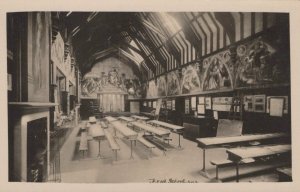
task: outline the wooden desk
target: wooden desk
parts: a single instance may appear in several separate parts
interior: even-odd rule
[[[134,115],[132,116],[131,117],[135,119],[145,121],[150,119],[147,117]]]
[[[238,183],[239,179],[239,163],[243,161],[245,159],[251,159],[265,157],[274,155],[287,153],[291,151],[291,145],[287,144],[283,145],[270,145],[262,146],[250,147],[246,147],[230,149],[226,151],[228,154],[228,159],[232,161],[236,164],[236,180]]]
[[[97,140],[99,144],[99,147],[98,156],[96,157],[103,158],[101,155],[100,148],[101,150],[101,140],[107,139],[106,138],[103,130],[99,124],[91,124],[89,128],[89,136],[90,134],[93,138],[93,139]]]
[[[178,144],[179,142],[178,147],[181,148],[180,139],[180,133],[182,133],[182,130],[185,128],[182,126],[180,126],[168,123],[161,121],[156,120],[153,120],[149,121],[146,123],[157,126],[161,126],[162,127],[170,130],[175,133],[177,133],[179,137],[178,142]]]
[[[288,135],[284,133],[272,133],[268,134],[264,134],[244,135],[240,136],[224,137],[218,137],[200,138],[196,139],[197,143],[198,143],[198,147],[202,149],[203,151],[203,165],[202,172],[206,173],[203,175],[207,175],[205,167],[205,150],[211,148],[216,148],[220,147],[224,145],[231,144],[235,144],[235,145],[239,144],[243,144],[248,143],[252,141],[260,141],[265,140],[278,138],[287,137]]]
[[[123,121],[130,122],[135,121],[135,119],[129,117],[121,116],[119,117],[118,118]]]
[[[164,130],[158,129],[152,126],[150,126],[146,124],[138,122],[131,122],[132,125],[139,128],[139,129],[143,129],[145,131],[160,137],[168,137],[170,134],[170,132],[166,130]]]
[[[108,122],[117,121],[117,119],[113,117],[109,116],[105,117],[105,118]]]
[[[122,123],[118,121],[113,121],[115,122],[111,122],[111,123],[113,126],[115,130],[116,130],[126,137],[127,139],[131,140],[135,140],[137,139],[137,135],[138,135],[136,132],[129,128],[124,124],[122,124]]]
[[[136,141],[138,134],[134,131],[129,128],[125,125],[118,121],[115,121],[111,122],[111,123],[114,128],[115,132],[115,137],[116,135],[116,130],[122,134],[123,135],[129,140],[130,140],[131,146],[131,153],[130,157],[131,159],[133,158],[132,153],[132,142],[135,141]]]

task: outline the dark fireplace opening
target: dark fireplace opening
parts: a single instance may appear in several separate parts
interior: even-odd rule
[[[46,117],[28,122],[27,127],[27,181],[30,182],[42,182],[46,181],[47,177],[47,119]]]

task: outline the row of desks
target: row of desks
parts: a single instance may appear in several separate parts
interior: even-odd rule
[[[93,138],[93,139],[97,140],[99,144],[99,148],[98,155],[97,157],[102,158],[101,153],[101,141],[105,139],[106,139],[106,138],[103,128],[102,129],[101,125],[97,124],[90,124],[89,127],[88,132],[89,130],[89,136],[90,134]]]
[[[114,128],[115,132],[115,137],[116,135],[116,131],[120,132],[123,136],[129,140],[130,140],[131,146],[131,153],[130,158],[133,158],[132,153],[132,142],[137,140],[137,136],[138,136],[137,132],[134,131],[129,128],[124,124],[120,123],[122,122],[116,121],[112,121],[110,122],[111,124]]]
[[[131,126],[132,124],[133,126],[138,128],[155,135],[161,137],[169,137],[170,133],[170,131],[156,128],[152,126],[142,123],[138,122],[131,122]]]
[[[150,119],[149,118],[141,116],[134,115],[130,117],[121,116],[117,118],[111,117],[109,116],[104,118],[109,122],[114,122],[118,120],[124,121],[138,128],[155,135],[161,137],[168,137],[170,133],[168,130],[169,130],[179,135],[178,143],[178,147],[181,148],[180,137],[184,128],[183,126],[180,126],[168,123],[162,121],[154,120],[147,121],[146,120]],[[167,130],[158,129],[152,126],[161,127]],[[146,121],[147,124],[145,124],[137,121],[140,121]],[[153,126],[146,125],[149,124]]]
[[[236,180],[238,183],[239,179],[239,164],[244,162],[245,161],[249,161],[249,159],[254,161],[254,159],[259,158],[271,156],[275,155],[279,155],[283,154],[288,153],[291,151],[291,145],[287,144],[284,144],[280,145],[269,145],[263,146],[249,147],[245,147],[230,149],[226,151],[228,154],[228,159],[234,162],[236,166]]]
[[[164,122],[156,120],[150,120],[152,121],[147,121],[147,123],[155,126],[159,126],[172,131],[173,132],[178,134],[178,147],[181,148],[180,137],[184,128],[183,126],[180,126]]]
[[[199,148],[200,147],[203,151],[203,165],[202,172],[206,175],[207,175],[206,170],[205,158],[205,153],[206,149],[222,147],[224,145],[235,145],[246,144],[250,142],[256,141],[260,141],[274,139],[278,138],[287,137],[288,135],[284,133],[272,133],[268,134],[264,134],[244,135],[240,136],[222,137],[221,137],[200,138],[196,139]]]

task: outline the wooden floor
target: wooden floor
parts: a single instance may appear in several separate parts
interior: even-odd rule
[[[98,142],[91,140],[89,142],[89,152],[83,159],[78,151],[79,135],[78,137],[79,128],[83,123],[74,128],[61,150],[61,182],[66,183],[134,183],[165,182],[174,181],[195,182],[199,183],[204,182],[215,182],[203,176],[200,173],[202,166],[202,152],[194,142],[181,138],[182,149],[175,148],[178,144],[178,135],[171,133],[171,143],[174,147],[166,152],[166,156],[158,148],[154,149],[150,158],[148,158],[148,151],[143,145],[137,142],[133,149],[133,155],[134,159],[130,159],[130,142],[123,138],[119,133],[117,141],[121,149],[118,153],[118,161],[113,163],[114,154],[110,149],[107,141],[101,142],[101,153],[106,159],[98,159]],[[207,171],[213,179],[215,175],[215,167],[208,162],[212,159],[223,159],[227,157],[226,151],[223,147],[218,149],[207,150],[206,157]],[[271,173],[255,176],[240,179],[240,182],[278,182],[278,175],[274,172]],[[224,168],[225,172],[219,171],[221,176],[228,174],[234,175],[234,168]],[[245,169],[240,171],[247,171],[247,167]],[[113,131],[110,126],[109,131]],[[236,182],[233,178],[232,182]]]

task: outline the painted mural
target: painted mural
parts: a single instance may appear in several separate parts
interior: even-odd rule
[[[238,58],[237,63],[236,83],[236,87],[245,87],[253,85],[258,85],[269,84],[289,82],[287,78],[289,76],[287,68],[287,63],[284,63],[289,59],[282,59],[280,54],[285,55],[277,51],[275,43],[281,41],[279,40],[273,41],[275,46],[273,46],[266,41],[261,37],[260,37],[246,44],[238,46],[237,51]]]
[[[28,95],[29,93],[28,99],[31,101],[47,101],[48,90],[49,82],[49,74],[48,76],[49,70],[49,36],[50,38],[49,29],[50,24],[49,21],[49,14],[40,12],[36,12],[31,14],[28,22],[31,27],[28,39],[31,41],[30,45],[28,48],[29,55],[28,60],[29,73],[28,76],[29,88]]]
[[[285,35],[276,33],[272,34],[268,34],[238,45],[236,49],[236,56],[232,59],[231,51],[228,49],[205,58],[202,62],[196,62],[187,66],[182,68],[181,70],[172,71],[167,74],[167,96],[176,95],[198,93],[207,91],[232,89],[240,87],[259,86],[282,84],[289,83],[290,72],[289,53],[289,40]],[[153,85],[150,89],[150,84],[148,84],[147,95],[154,95],[150,92],[158,91],[158,96],[164,96],[164,90],[165,80],[158,79],[157,87]]]
[[[230,53],[229,51],[226,51],[222,52],[207,58],[203,61],[203,67],[202,71],[205,73],[202,75],[203,79],[203,91],[212,90],[217,90],[221,89],[232,88],[233,84],[232,77],[232,72],[234,67],[230,61]]]
[[[103,71],[99,76],[91,76],[87,75],[83,78],[82,83],[82,96],[85,97],[97,97],[98,92],[99,93],[104,92],[108,89],[112,89],[116,90],[123,91],[134,97],[141,97],[142,93],[142,87],[139,80],[136,78],[126,78],[126,76],[123,72],[120,76],[117,69],[111,69],[110,71],[106,72]]]
[[[170,95],[177,95],[181,93],[180,86],[180,80],[179,75],[177,71],[173,71],[167,74],[167,78],[168,86],[167,84],[168,90],[167,94]]]
[[[166,77],[164,76],[160,76],[157,81],[158,91],[158,96],[166,96],[167,94],[167,86]]]
[[[201,81],[198,75],[197,68],[197,66],[195,65],[190,65],[182,69],[182,76],[181,93],[183,94],[187,94],[201,91]]]
[[[159,96],[158,95],[158,88],[154,80],[150,80],[148,84],[146,84],[147,88],[147,98],[151,98]]]

